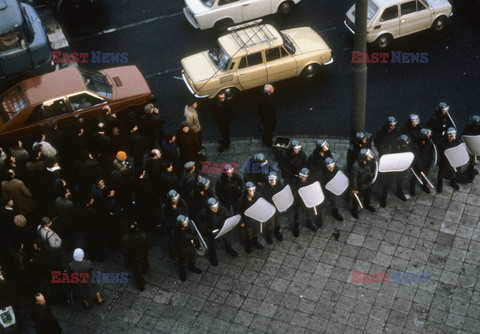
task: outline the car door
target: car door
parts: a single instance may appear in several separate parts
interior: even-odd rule
[[[291,56],[288,53],[283,47],[284,46],[280,46],[265,51],[266,66],[268,82],[274,82],[293,77],[297,74],[297,67],[295,59]]]
[[[398,5],[394,5],[384,9],[383,13],[379,17],[369,29],[368,33],[376,34],[381,31],[383,33],[390,33],[394,38],[398,37],[399,31],[399,22]]]
[[[271,1],[261,0],[242,0],[242,7],[243,21],[246,21],[265,16],[271,14]]]
[[[430,19],[430,11],[426,7],[426,6],[416,0],[411,0],[400,4],[400,35],[407,35],[416,32],[420,30],[425,29],[427,21],[428,23]]]
[[[243,22],[242,1],[240,0],[218,0],[216,3],[215,8],[208,13],[212,21],[217,22],[225,18],[230,18],[236,23]]]
[[[267,83],[267,74],[262,52],[257,52],[245,56],[241,58],[237,72],[238,74],[238,79],[240,84],[244,90],[256,87],[263,85]]]

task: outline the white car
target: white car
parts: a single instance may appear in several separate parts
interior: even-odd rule
[[[290,12],[296,4],[300,3],[301,0],[184,0],[185,5],[183,11],[190,24],[197,29],[203,30],[214,27],[223,30],[232,25],[243,22],[259,18],[268,15],[277,13],[286,14]]]
[[[448,17],[452,15],[452,7],[448,0],[368,0],[367,29],[367,43],[374,43],[380,48],[386,48],[390,43],[394,39],[408,35],[431,28],[436,31],[440,31],[444,29],[447,23]],[[355,5],[353,5],[347,13],[346,18],[344,23],[351,32],[354,33],[355,27]]]

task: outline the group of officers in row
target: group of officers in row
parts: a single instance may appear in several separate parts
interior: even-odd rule
[[[262,153],[256,154],[243,169],[243,179],[231,165],[225,165],[213,191],[207,178],[201,177],[197,180],[195,189],[189,196],[188,204],[176,190],[170,190],[162,207],[163,221],[169,236],[170,257],[178,257],[181,279],[186,280],[187,268],[196,273],[202,272],[195,264],[195,253],[201,246],[201,240],[206,246],[210,263],[218,265],[216,244],[220,241],[228,254],[235,257],[239,254],[233,249],[228,234],[217,240],[215,236],[221,229],[226,220],[234,214],[242,215],[239,225],[244,229],[246,253],[251,253],[254,248],[264,249],[258,238],[260,222],[244,214],[261,197],[273,204],[272,197],[280,192],[288,183],[294,197],[293,235],[298,238],[300,222],[305,221],[306,227],[313,231],[322,227],[324,212],[318,213],[315,207],[307,207],[298,190],[317,181],[321,184],[326,201],[330,204],[333,217],[340,221],[344,221],[338,210],[338,201],[341,195],[335,194],[324,187],[336,176],[339,170],[327,140],[318,140],[315,149],[308,158],[298,140],[292,140],[288,148],[279,158],[279,163],[270,163]],[[450,116],[448,105],[442,102],[425,126],[421,128],[419,115],[411,114],[403,128],[397,127],[397,120],[391,115],[373,138],[373,142],[380,158],[384,154],[414,152],[414,160],[411,166],[413,172],[409,180],[409,193],[414,197],[416,182],[420,183],[423,191],[430,194],[428,175],[438,158],[437,192],[442,192],[444,178],[449,179],[452,187],[458,190],[457,178],[460,171],[452,167],[444,154],[445,150],[460,144],[454,122]],[[354,218],[358,218],[359,207],[375,212],[370,200],[372,188],[377,176],[381,187],[380,206],[385,208],[390,185],[395,184],[397,197],[406,202],[403,190],[409,169],[405,171],[378,174],[378,165],[371,146],[372,138],[366,132],[358,132],[353,142],[348,149],[346,170],[349,182],[347,201],[351,201],[351,213]],[[274,235],[279,241],[283,241],[279,220],[281,213],[277,212],[265,223],[265,240],[272,245]],[[472,116],[463,134],[480,135],[480,116]],[[471,156],[467,171],[470,178],[475,176],[475,157]],[[338,231],[333,234],[338,241]],[[425,179],[422,183],[419,175]]]

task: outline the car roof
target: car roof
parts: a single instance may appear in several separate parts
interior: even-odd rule
[[[72,66],[66,68],[22,81],[21,84],[23,90],[28,99],[29,103],[33,105],[57,98],[63,96],[87,90],[82,76],[77,66]]]
[[[272,25],[266,24],[261,24],[241,29],[235,30],[226,35],[222,36],[217,40],[228,55],[237,57],[256,52],[273,47],[279,46],[283,44],[283,40],[280,34]]]
[[[397,4],[404,2],[406,0],[370,0],[380,8],[385,7],[386,7]]]
[[[20,27],[23,23],[23,18],[18,0],[0,0],[0,36],[16,30],[16,26]]]

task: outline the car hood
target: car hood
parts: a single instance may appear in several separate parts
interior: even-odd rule
[[[136,66],[127,66],[117,67],[101,70],[100,73],[106,75],[108,80],[113,87],[114,95],[116,99],[128,98],[133,96],[144,95],[151,95],[150,89],[145,79]]]
[[[303,53],[308,53],[308,52],[325,50],[330,51],[330,49],[324,40],[312,29],[308,27],[304,27],[282,31],[287,34],[296,45],[297,48]]]
[[[185,4],[187,8],[188,7],[194,15],[201,14],[210,10],[210,7],[206,6],[202,1],[198,0],[185,0]]]
[[[192,81],[195,84],[209,79],[215,75],[217,71],[216,67],[214,65],[210,59],[208,55],[208,50],[200,53],[190,56],[186,58],[182,59],[181,63],[184,70],[187,75]]]

